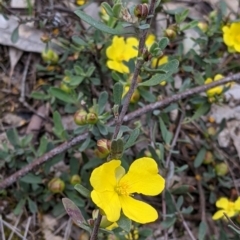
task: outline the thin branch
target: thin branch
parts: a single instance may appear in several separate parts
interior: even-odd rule
[[[196,240],[196,239],[193,234],[184,218],[182,213],[181,212],[178,208],[175,200],[173,196],[172,198],[173,202],[177,210],[178,214],[180,217],[182,221],[183,225],[189,236],[191,240]]]
[[[240,81],[240,73],[238,73],[233,75],[211,83],[194,88],[190,89],[186,91],[169,97],[163,100],[144,106],[144,107],[126,115],[123,119],[123,122],[127,122],[156,109],[162,108],[167,106],[170,104],[194,95],[205,91],[214,87],[218,86],[234,81]],[[51,159],[57,155],[62,153],[78,144],[82,141],[86,139],[89,133],[87,132],[83,134],[63,143],[42,156],[20,170],[11,175],[11,176],[0,182],[0,190],[5,188],[15,183],[18,179],[39,166]],[[115,123],[114,119],[108,123],[109,127]]]
[[[129,90],[127,93],[124,104],[123,103],[122,109],[117,120],[115,130],[113,135],[113,139],[115,139],[117,136],[119,132],[121,126],[124,120],[124,117],[126,114],[129,106],[130,100],[134,92],[134,91],[137,87],[137,80],[142,66],[144,62],[144,61],[141,56],[142,56],[144,49],[146,39],[148,32],[149,29],[144,29],[146,30],[143,30],[141,35],[140,38],[138,50],[138,57],[134,71]],[[149,7],[149,11],[148,15],[150,16],[154,15],[156,0],[152,0]],[[147,24],[151,25],[152,17],[150,17],[146,20],[146,24]]]
[[[173,148],[175,147],[179,134],[181,129],[182,123],[184,119],[185,114],[183,112],[180,117],[176,131],[170,147],[169,153],[167,157],[165,167],[166,165],[166,170],[169,166],[169,164],[171,157]]]
[[[96,220],[95,220],[92,234],[91,235],[90,240],[97,240],[98,238],[97,239],[98,235],[98,232],[100,225],[102,217],[100,213],[99,212]]]
[[[125,122],[129,121],[146,113],[154,110],[160,108],[170,105],[170,104],[186,98],[200,93],[217,86],[223,85],[230,82],[235,81],[239,81],[240,79],[240,72],[236,74],[232,75],[211,83],[202,85],[185,91],[181,93],[176,94],[172,96],[148,105],[133,112],[125,116],[123,120]]]

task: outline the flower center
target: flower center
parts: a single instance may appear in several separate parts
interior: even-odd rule
[[[128,190],[129,188],[129,187],[127,183],[120,183],[116,186],[115,191],[119,194],[117,195],[121,195],[128,196],[129,194]]]
[[[234,208],[234,202],[229,201],[228,206],[228,210],[233,210]]]

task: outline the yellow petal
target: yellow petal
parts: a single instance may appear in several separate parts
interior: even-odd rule
[[[234,22],[231,24],[230,31],[234,34],[239,34],[240,30],[240,22]]]
[[[221,86],[217,86],[219,87],[215,87],[208,90],[207,91],[206,93],[208,97],[211,97],[215,95],[220,95],[222,93],[223,89],[223,87]]]
[[[220,80],[220,79],[224,78],[224,76],[220,74],[218,74],[214,77],[214,81]]]
[[[162,192],[165,186],[165,181],[158,173],[158,168],[157,164],[154,159],[146,157],[144,157],[134,161],[131,165],[127,174],[123,176],[119,183],[128,186],[128,192],[131,193],[141,193],[147,195],[153,196],[158,194]]]
[[[205,84],[207,84],[213,82],[212,78],[208,78],[205,80]]]
[[[145,43],[148,49],[149,50],[154,42],[155,42],[156,37],[154,36],[156,35],[150,34],[149,34],[147,38]]]
[[[164,56],[162,57],[161,57],[158,63],[158,66],[162,65],[168,62],[168,56]]]
[[[91,197],[93,201],[99,208],[103,210],[105,214],[108,221],[113,222],[117,222],[120,217],[121,206],[120,203],[119,198],[116,192],[112,191],[99,192],[95,190],[94,189],[91,193]],[[106,180],[108,177],[105,176]]]
[[[229,33],[230,29],[228,26],[224,26],[222,29],[222,30],[225,34],[228,33]]]
[[[126,39],[126,44],[132,47],[138,47],[139,43],[139,42],[136,38],[132,37],[130,37]]]
[[[240,52],[240,42],[235,42],[234,44],[234,48],[236,52]]]
[[[126,65],[125,66],[123,62],[121,62],[109,60],[108,62],[107,60],[107,64],[108,68],[109,68],[118,72],[123,73],[129,73],[129,69]]]
[[[122,208],[124,215],[128,217],[130,219],[136,222],[144,224],[145,223],[153,222],[154,221],[158,218],[158,214],[156,210],[152,207],[150,205],[138,200],[131,198],[133,197],[125,196],[119,196],[119,199],[121,203]]]
[[[238,197],[238,198],[234,203],[234,207],[235,211],[240,211],[240,197]]]
[[[223,213],[226,211],[222,210],[220,210],[216,212],[212,217],[213,220],[217,220],[225,216],[224,215]]]
[[[112,230],[118,227],[118,224],[115,222],[110,225],[111,226],[106,227],[106,229],[111,231]]]
[[[120,58],[123,53],[125,46],[125,42],[123,37],[119,37],[115,36],[112,41],[112,45],[109,46],[106,51],[106,54],[109,59],[115,60]]]
[[[116,168],[115,172],[115,176],[118,182],[125,174],[125,169],[121,166],[120,166]]]
[[[225,197],[221,197],[218,201],[217,199],[216,205],[218,208],[227,209],[228,208],[229,200]]]
[[[121,162],[120,160],[112,160],[112,161],[102,164],[101,166],[94,169],[92,173],[90,178],[90,182],[94,190],[103,192],[104,191],[114,191],[114,187],[116,186],[117,182],[115,175],[115,172],[116,168],[120,166]]]

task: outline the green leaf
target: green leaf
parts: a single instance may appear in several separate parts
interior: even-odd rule
[[[159,118],[160,123],[160,127],[161,133],[163,139],[166,144],[170,144],[171,140],[173,136],[171,132],[168,131],[165,124],[161,118]]]
[[[69,76],[69,80],[70,80],[67,84],[70,86],[75,87],[79,86],[83,81],[85,77],[83,76]],[[68,92],[67,94],[69,95]]]
[[[87,149],[90,143],[91,139],[90,137],[87,137],[85,141],[83,142],[81,146],[78,150],[81,152],[82,152]]]
[[[73,35],[72,40],[75,44],[82,46],[84,46],[88,45],[86,42],[79,37],[78,36],[74,36]]]
[[[184,121],[184,123],[188,123],[193,121],[201,117],[202,116],[203,116],[210,110],[210,106],[212,106],[208,103],[204,103],[206,104],[202,104],[195,112],[194,115],[190,118],[186,118]]]
[[[124,150],[125,150],[136,144],[136,140],[138,137],[140,133],[140,129],[138,128],[137,128],[133,130],[128,139],[125,145],[124,146]]]
[[[90,198],[90,191],[82,185],[80,184],[76,184],[74,187],[76,191],[77,191],[83,196],[87,198]]]
[[[53,120],[54,126],[53,130],[54,132],[57,136],[61,136],[61,135],[64,130],[64,128],[62,122],[62,118],[60,114],[58,113],[60,112],[55,111],[53,114]]]
[[[108,134],[108,130],[107,126],[100,123],[98,123],[97,126],[98,129],[101,134],[105,136],[106,135]]]
[[[99,115],[103,113],[105,109],[108,98],[108,93],[105,91],[101,92],[101,93],[99,97],[98,103],[99,107]]]
[[[201,148],[196,157],[194,161],[194,167],[197,168],[203,163],[205,157],[206,151],[206,149],[205,148]]]
[[[119,82],[118,82],[114,84],[113,91],[113,99],[115,104],[117,105],[121,105],[122,98],[123,92],[123,84]]]
[[[177,13],[175,16],[176,23],[178,24],[184,21],[187,17],[189,13],[189,9],[182,9],[184,10],[180,13]]]
[[[36,203],[29,198],[28,199],[28,207],[31,213],[33,214],[37,213],[38,210],[37,205]]]
[[[167,229],[173,226],[177,219],[175,216],[173,217],[167,217],[166,220],[162,221],[161,224],[162,229]]]
[[[160,69],[166,72],[167,74],[168,72],[175,73],[173,72],[177,71],[179,65],[179,61],[175,59],[173,60],[172,60],[158,67],[158,69]]]
[[[150,28],[150,24],[142,24],[144,25],[140,25],[138,28],[142,30],[149,29]]]
[[[170,190],[171,194],[175,194],[176,195],[181,194],[185,194],[190,192],[194,190],[195,188],[193,186],[189,185],[181,185],[181,186],[171,189]]]
[[[16,43],[18,41],[19,37],[19,24],[13,31],[11,35],[11,39],[12,43]]]
[[[156,74],[148,80],[140,83],[139,82],[139,86],[152,86],[157,85],[164,81],[168,81],[172,74],[177,71],[179,63],[178,60],[173,60],[159,67],[159,69],[164,71],[168,73],[160,74]]]
[[[112,17],[113,15],[113,11],[111,7],[107,2],[103,2],[102,4],[101,2],[101,5],[104,9],[108,15]]]
[[[18,147],[20,146],[20,142],[18,134],[15,128],[11,128],[7,130],[6,134],[9,141],[14,147]]]
[[[197,26],[199,22],[198,20],[193,20],[195,21],[191,21],[191,22],[186,24],[182,26],[181,25],[180,31],[182,31],[193,28]]]
[[[75,71],[76,75],[85,76],[86,75],[85,72],[82,67],[78,65],[74,65],[74,73]],[[70,75],[68,74],[64,73],[67,75]]]
[[[167,46],[169,43],[169,39],[165,37],[164,37],[160,39],[158,43],[159,48],[162,50],[164,50]]]
[[[156,102],[156,96],[150,92],[150,91],[143,88],[139,88],[138,90],[140,94],[146,101],[151,102]]]
[[[91,77],[96,68],[95,66],[90,66],[87,71],[86,75],[87,77]]]
[[[198,240],[204,240],[207,232],[207,225],[205,221],[201,221],[201,222],[198,229]]]
[[[74,223],[78,226],[82,228],[83,224],[86,223],[86,222],[80,210],[73,201],[72,201],[68,198],[64,198],[63,197],[62,202],[67,213]]]
[[[70,103],[75,103],[75,101],[73,97],[68,93],[67,93],[60,89],[55,87],[51,87],[49,90],[49,92],[50,94],[58,99],[62,100],[63,102]]]
[[[106,33],[114,35],[120,35],[124,33],[128,33],[127,31],[122,28],[118,29],[114,29],[107,26],[99,21],[94,19],[88,15],[84,12],[80,10],[76,10],[78,11],[75,11],[75,14],[90,25],[99,30]]]
[[[119,18],[120,13],[122,9],[122,4],[121,3],[118,3],[114,4],[114,5],[112,9],[113,11],[113,17],[118,18]]]
[[[130,219],[128,218],[123,214],[122,213],[120,218],[117,222],[118,226],[122,229],[128,233],[130,232],[132,224]]]
[[[38,100],[47,100],[51,97],[50,96],[44,93],[40,92],[34,92],[34,90],[31,94],[31,97]]]
[[[32,173],[28,173],[28,174],[21,178],[20,177],[20,181],[27,183],[35,184],[42,183],[42,177],[40,176],[35,175]]]
[[[43,154],[47,152],[47,149],[48,141],[46,137],[47,136],[42,136],[40,140],[40,144],[37,151],[37,156],[39,157],[43,155]]]
[[[16,215],[19,215],[23,210],[23,208],[26,203],[26,198],[22,198],[18,203],[14,210],[13,209],[13,213]]]

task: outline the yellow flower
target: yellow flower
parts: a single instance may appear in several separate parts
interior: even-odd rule
[[[240,22],[234,22],[228,26],[224,26],[222,29],[223,33],[223,40],[226,45],[227,45],[231,52],[235,51],[236,52],[240,52]]]
[[[149,34],[147,38],[145,43],[148,50],[150,49],[152,45],[155,41],[156,39],[155,35],[151,34]]]
[[[137,48],[139,43],[137,39],[133,37],[129,37],[125,41],[123,37],[114,36],[112,43],[106,50],[106,54],[109,59],[107,62],[107,66],[111,69],[117,71],[121,73],[129,73],[129,69],[124,63],[124,61],[127,62],[131,59],[137,57],[138,52]]]
[[[222,197],[216,202],[216,206],[221,209],[219,210],[214,214],[212,218],[213,220],[217,220],[224,217],[224,213],[230,218],[234,216],[239,213],[240,209],[240,197],[238,197],[238,198],[235,202],[231,201],[224,197]]]
[[[213,88],[212,88],[206,91],[206,93],[208,97],[212,97],[216,95],[220,95],[221,94],[223,90],[223,86],[218,86]],[[213,78],[215,79],[209,78],[207,78],[205,82],[205,84],[211,83],[211,82],[220,80],[220,79],[224,78],[224,76],[220,74],[218,74]]]
[[[80,6],[84,5],[86,2],[86,0],[76,0],[76,4]]]
[[[124,169],[121,165],[121,160],[112,160],[109,162],[103,164],[99,167],[93,170],[90,178],[90,182],[93,188],[91,195],[92,200],[99,208],[103,210],[108,220],[115,223],[121,217],[121,209],[126,217],[140,223],[146,223],[155,221],[158,217],[157,211],[150,205],[133,198],[133,193],[146,194],[144,195],[154,196],[160,194],[163,190],[165,186],[165,181],[158,173],[158,166],[154,159],[146,157],[144,157],[134,161],[131,165],[128,172],[126,174]]]
[[[138,90],[136,89],[135,89],[131,97],[130,102],[131,103],[137,103],[140,98],[140,94]],[[124,89],[123,93],[122,98],[126,95],[129,90],[130,87],[129,86],[125,86]]]
[[[152,68],[156,68],[156,67],[167,63],[169,59],[168,60],[168,56],[162,56],[158,61],[158,58],[153,58],[152,61]],[[166,81],[162,81],[160,84],[161,86],[165,86],[166,85]]]

